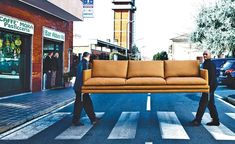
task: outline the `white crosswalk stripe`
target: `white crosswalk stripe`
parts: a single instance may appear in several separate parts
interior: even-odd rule
[[[226,113],[228,116],[235,120],[235,113]]]
[[[235,133],[231,131],[231,130],[221,123],[220,122],[220,126],[207,126],[206,123],[211,121],[211,119],[209,113],[205,113],[202,119],[202,123],[203,125],[212,136],[217,140],[235,140]],[[194,111],[193,113],[194,117],[196,114]]]
[[[89,118],[87,116],[82,118],[81,117],[81,122],[85,125],[83,126],[72,126],[65,130],[65,131],[55,138],[56,139],[81,139],[93,126],[90,122]],[[104,114],[104,112],[98,112],[100,113],[96,113],[97,118],[98,117],[102,117]]]
[[[160,128],[163,140],[164,139],[190,139],[180,122],[177,117],[175,113],[176,112],[157,112],[158,117],[160,126]]]
[[[137,123],[139,116],[139,112],[122,112],[122,113],[118,121],[113,129],[110,134],[108,138],[109,139],[134,139],[136,134]]]
[[[25,125],[20,128],[11,130],[0,138],[2,140],[23,140],[28,139],[46,129],[62,119],[63,118],[71,113],[56,112],[50,115],[47,115],[41,118],[36,119],[29,122]],[[189,140],[190,138],[181,124],[175,112],[157,111],[157,115],[159,123],[162,139],[176,139]],[[122,112],[117,122],[110,133],[107,139],[134,139],[136,135],[137,128],[140,112]],[[67,140],[72,139],[70,140],[82,139],[90,131],[93,126],[90,122],[89,118],[86,116],[81,118],[81,122],[85,124],[84,126],[71,126],[56,137],[55,139],[60,140]],[[202,124],[209,133],[217,140],[235,140],[235,133],[220,122],[220,126],[208,126],[205,124],[211,120],[209,113],[205,113],[202,120]],[[235,113],[224,113],[228,116],[235,120]],[[96,115],[98,117],[102,117],[104,114],[104,112],[97,112]],[[152,142],[145,142],[145,144],[152,144]],[[193,113],[194,117],[196,114],[194,111]]]
[[[10,134],[0,139],[7,140],[24,140],[29,138],[44,130],[55,123],[63,118],[70,113],[55,113],[53,114],[38,120],[26,126],[21,129]]]

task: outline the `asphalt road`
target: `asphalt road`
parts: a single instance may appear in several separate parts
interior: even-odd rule
[[[217,88],[215,93],[220,96],[224,98],[225,98],[230,95],[234,95],[235,93],[235,89],[227,88],[227,86],[223,85],[219,85]]]
[[[149,95],[146,93],[141,94],[135,93],[137,94],[93,94],[92,97],[93,103],[98,116],[102,117],[101,121],[95,126],[91,125],[84,113],[82,115],[82,120],[85,124],[85,126],[77,127],[71,126],[71,113],[73,109],[73,104],[66,106],[60,110],[49,114],[23,125],[16,130],[9,131],[5,136],[1,137],[0,143],[15,144],[97,144],[185,144],[230,144],[235,143],[235,107],[228,104],[220,99],[218,95],[216,98],[216,103],[221,123],[220,127],[207,127],[204,124],[198,127],[194,127],[188,124],[194,117],[193,112],[196,112],[200,95],[199,93],[153,93]],[[207,110],[207,112],[202,119],[204,123],[211,121]],[[226,91],[226,89],[220,88],[216,93],[221,96],[222,91]],[[227,92],[228,94],[232,92]]]

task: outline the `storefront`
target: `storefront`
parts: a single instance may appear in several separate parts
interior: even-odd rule
[[[62,87],[63,83],[62,75],[63,73],[63,60],[61,56],[63,55],[64,44],[65,38],[65,33],[52,29],[45,27],[43,29],[43,73],[42,88],[44,89],[48,89],[53,88]],[[51,53],[53,53],[52,58],[53,64],[51,65],[46,63],[46,57]],[[52,69],[52,76],[48,78],[54,79],[51,81],[52,80],[48,80],[47,69]]]
[[[0,95],[5,95],[13,93],[18,93],[30,91],[30,87],[31,65],[30,63],[31,59],[31,49],[32,37],[34,33],[34,26],[32,23],[20,20],[6,15],[0,14],[0,86],[1,88]]]
[[[40,91],[45,88],[44,79],[44,59],[49,52],[58,53],[58,69],[56,83],[55,87],[59,87],[63,86],[63,73],[70,71],[70,53],[73,42],[73,21],[80,21],[82,16],[78,17],[70,13],[71,9],[72,8],[62,9],[64,5],[61,0],[60,6],[58,6],[50,0],[44,1],[18,0],[1,0],[0,3],[1,10],[0,11],[0,97],[3,96],[28,92]],[[78,3],[78,7],[83,2],[79,1],[67,0],[66,2]]]

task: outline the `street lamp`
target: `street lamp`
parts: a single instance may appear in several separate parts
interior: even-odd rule
[[[134,20],[130,20],[132,21],[128,21],[126,24],[126,55],[127,57],[127,52],[129,48],[129,29],[128,24],[134,22]]]

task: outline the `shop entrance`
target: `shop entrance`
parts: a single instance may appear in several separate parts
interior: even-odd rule
[[[30,90],[30,74],[31,66],[30,68],[31,56],[31,35],[26,35],[19,33],[18,33],[11,31],[0,29],[0,96],[4,96],[14,94],[31,91]]]
[[[46,89],[57,88],[62,87],[63,61],[63,42],[56,41],[45,39],[44,38],[43,45],[43,70],[42,85],[42,89]]]

